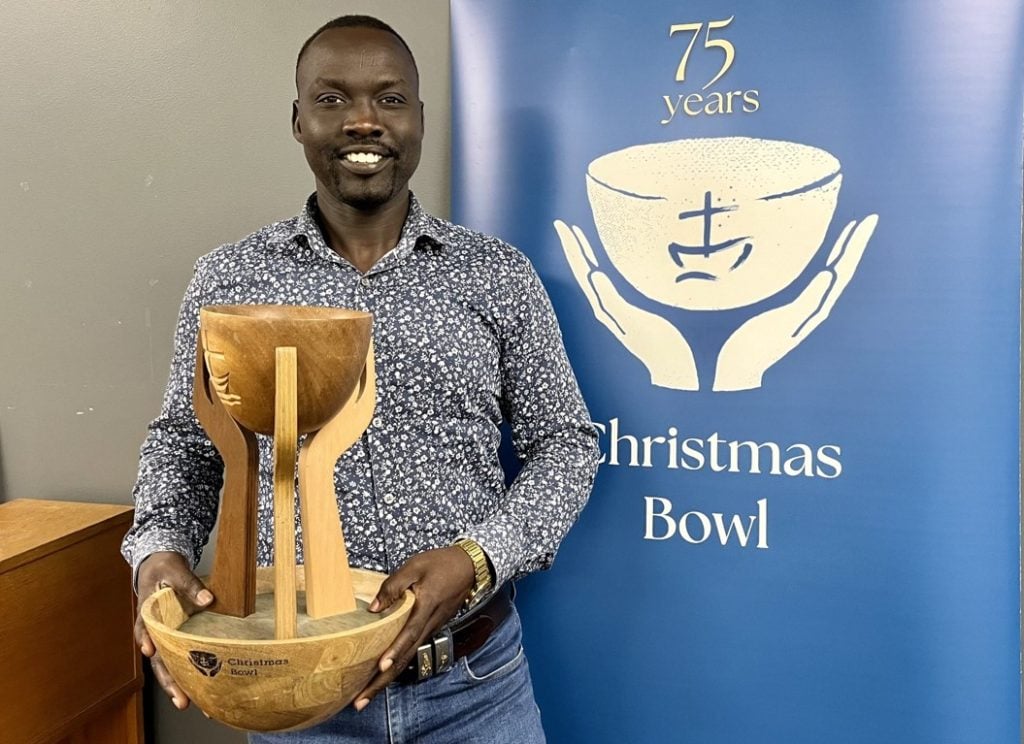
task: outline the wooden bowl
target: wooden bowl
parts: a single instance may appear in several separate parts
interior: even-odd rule
[[[374,616],[362,609],[322,620],[299,620],[299,638],[273,641],[273,567],[257,569],[257,613],[244,619],[204,612],[188,618],[172,588],[159,590],[144,601],[141,610],[145,625],[172,677],[195,704],[209,716],[228,725],[248,731],[284,731],[304,728],[324,721],[350,703],[374,675],[379,658],[400,632],[415,601],[411,591],[385,612]],[[375,596],[386,575],[354,568],[351,573],[361,608]],[[345,630],[303,637],[302,633],[330,620],[337,624],[367,622]],[[300,591],[304,590],[304,570],[298,565],[295,580]],[[207,633],[195,634],[181,627],[186,624],[203,626]],[[234,632],[249,639],[220,637]],[[269,633],[270,640],[251,639]],[[261,604],[269,604],[269,612],[261,611]],[[304,602],[300,592],[299,601],[300,611]]]
[[[229,414],[247,430],[270,435],[274,432],[275,351],[276,347],[295,347],[297,360],[298,434],[317,431],[338,412],[355,388],[365,363],[371,336],[372,318],[370,314],[350,309],[277,305],[204,306],[200,312],[200,326],[204,355],[214,388]]]

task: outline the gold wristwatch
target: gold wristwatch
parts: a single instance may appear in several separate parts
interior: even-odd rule
[[[464,550],[473,562],[475,577],[475,582],[465,603],[466,609],[474,607],[491,589],[493,585],[493,579],[486,555],[481,546],[474,540],[465,538],[457,541],[454,544]]]

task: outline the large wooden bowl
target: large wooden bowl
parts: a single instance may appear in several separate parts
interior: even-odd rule
[[[275,395],[275,348],[296,347],[298,434],[319,430],[339,411],[355,388],[364,367],[371,336],[372,318],[370,314],[350,309],[277,305],[204,306],[200,312],[200,330],[205,358],[214,388],[229,414],[247,430],[269,435],[274,433]]]
[[[412,608],[414,597],[410,591],[386,612],[357,627],[332,633],[284,640],[238,640],[183,632],[180,628],[188,619],[174,590],[166,587],[147,598],[140,609],[145,625],[172,677],[195,704],[212,718],[246,731],[280,731],[304,728],[322,722],[350,703],[372,678],[381,654],[395,640]],[[357,598],[367,604],[375,596],[386,575],[353,568],[352,573]],[[273,592],[273,568],[258,568],[257,573],[257,595]],[[204,621],[233,623],[262,622],[256,615],[241,619],[207,613]],[[295,579],[300,591],[304,589],[304,573],[299,565]]]

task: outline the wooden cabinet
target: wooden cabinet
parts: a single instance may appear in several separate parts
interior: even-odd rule
[[[133,641],[134,612],[130,570],[119,554],[120,541],[132,522],[132,509],[124,506],[17,499],[0,505],[0,741],[12,744],[142,744],[141,693],[143,678],[140,660]]]

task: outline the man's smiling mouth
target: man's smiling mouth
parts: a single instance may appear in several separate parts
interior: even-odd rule
[[[336,153],[337,162],[346,170],[355,175],[362,176],[371,176],[386,170],[395,160],[394,153],[382,146],[365,146],[367,147],[343,150]]]
[[[370,164],[370,165],[379,163],[384,158],[380,154],[367,152],[348,152],[343,157],[347,162],[363,164]]]

